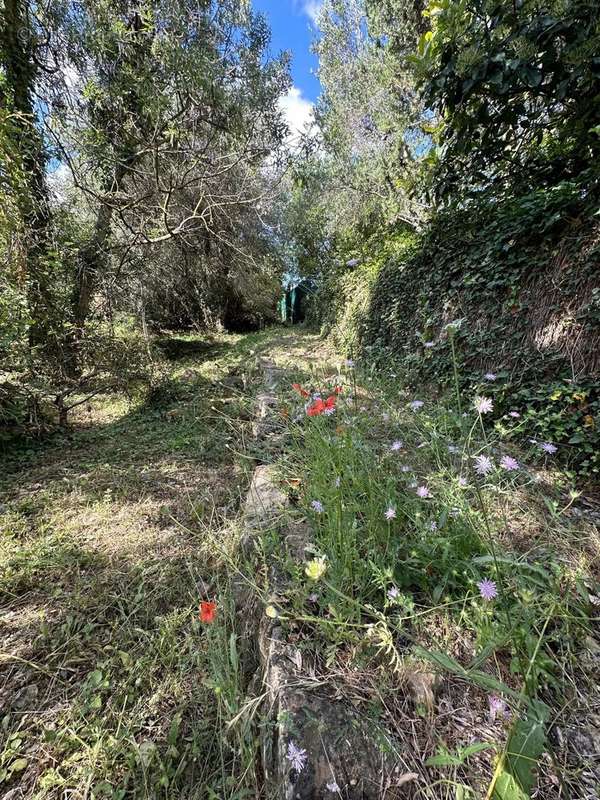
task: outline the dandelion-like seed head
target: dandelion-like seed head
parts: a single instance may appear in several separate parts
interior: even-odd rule
[[[498,594],[496,584],[495,582],[488,579],[485,579],[476,583],[479,590],[481,596],[485,601],[490,601],[497,597]]]
[[[493,469],[493,462],[488,456],[484,455],[479,455],[474,458],[475,463],[474,468],[478,475],[483,476],[488,475]]]

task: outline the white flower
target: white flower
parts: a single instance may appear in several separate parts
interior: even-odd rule
[[[410,408],[415,412],[422,408],[424,404],[424,402],[420,400],[413,400],[409,405]]]
[[[330,792],[335,793],[340,793],[340,788],[335,780],[332,780],[332,781],[326,784],[326,787]]]
[[[306,750],[297,746],[294,742],[289,741],[286,757],[288,761],[290,761],[292,768],[296,770],[298,773],[302,771],[306,764],[307,758]]]

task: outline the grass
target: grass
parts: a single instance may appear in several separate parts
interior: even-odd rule
[[[311,651],[325,681],[342,684],[355,699],[356,675],[380,697],[376,708],[363,697],[365,712],[388,716],[389,729],[413,756],[407,767],[421,778],[414,797],[526,797],[536,787],[544,798],[579,796],[599,790],[600,773],[577,748],[578,731],[592,753],[598,724],[591,710],[597,701],[598,664],[591,652],[599,646],[594,637],[599,569],[598,531],[592,518],[582,513],[577,491],[537,445],[531,444],[520,420],[504,418],[495,425],[471,406],[460,413],[452,396],[426,400],[419,410],[410,408],[415,396],[388,375],[324,365],[320,368],[305,362],[289,372],[289,379],[328,396],[336,384],[344,387],[333,416],[306,417],[303,399],[287,385],[280,400],[293,442],[281,471],[284,483],[292,488],[299,512],[311,521],[314,537],[306,566],[284,562],[291,586],[278,611],[292,632],[302,628],[302,648]],[[411,687],[428,679],[429,690],[413,693],[415,703],[407,705],[399,687]],[[493,580],[499,596],[489,601],[481,596],[478,583]],[[493,461],[489,474],[479,476],[474,467],[482,454]],[[506,454],[518,459],[519,469],[509,471],[499,465]],[[490,714],[490,697],[498,697],[502,713]],[[426,486],[430,496],[419,498],[417,488]]]
[[[222,699],[215,690],[214,670],[221,670],[221,686],[231,694],[239,678],[239,664],[233,657],[236,645],[216,649],[211,638],[219,634],[200,625],[197,616],[199,599],[226,594],[221,554],[204,546],[208,537],[225,542],[245,491],[252,462],[246,447],[252,403],[252,357],[268,348],[277,331],[245,336],[171,337],[161,342],[163,379],[150,395],[129,401],[120,396],[99,398],[73,416],[71,430],[41,440],[6,443],[3,454],[0,560],[1,646],[0,795],[13,789],[30,798],[136,798],[235,797],[237,767],[222,732]]]
[[[595,796],[600,778],[595,762],[600,651],[595,632],[600,547],[597,527],[565,474],[528,442],[518,420],[481,418],[471,407],[458,411],[452,397],[429,399],[415,412],[408,403],[416,398],[395,376],[372,372],[367,365],[341,369],[325,343],[313,334],[277,330],[249,336],[172,337],[161,343],[163,382],[146,398],[105,397],[78,411],[70,431],[41,441],[7,445],[3,454],[0,562],[1,646],[0,790],[39,800],[64,798],[243,798],[261,796],[262,779],[257,756],[261,693],[250,681],[245,641],[236,623],[231,580],[241,578],[235,552],[240,504],[257,454],[249,432],[253,397],[260,384],[252,366],[254,355],[267,354],[287,370],[278,406],[289,441],[278,467],[298,517],[308,518],[314,534],[304,563],[283,555],[273,532],[266,533],[258,549],[261,565],[245,576],[312,666],[311,681],[321,681],[378,726],[383,748],[397,759],[405,796],[429,800],[491,797],[522,800],[535,788],[544,799]],[[303,400],[290,386],[295,380],[314,390],[343,385],[334,416],[306,417]],[[288,591],[274,599],[266,581],[274,560],[288,576]],[[201,599],[217,600],[216,624],[202,626],[196,614]],[[484,578],[495,581],[499,597],[486,603],[476,585]],[[495,466],[485,477],[473,471],[476,455],[488,455]],[[510,473],[498,466],[504,454],[515,456],[521,467]],[[501,698],[501,711],[492,719],[489,695]],[[418,498],[417,486],[427,486],[432,496]]]

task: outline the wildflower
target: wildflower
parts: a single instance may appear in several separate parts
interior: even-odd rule
[[[296,383],[292,383],[292,388],[296,391],[303,397],[307,398],[310,396],[310,392],[303,388],[300,384]]]
[[[416,494],[421,498],[427,498],[431,497],[431,495],[429,488],[423,485],[424,486],[419,486],[416,490]]]
[[[391,506],[389,506],[385,512],[385,517],[387,521],[390,521],[396,517],[396,510]]]
[[[392,601],[398,598],[400,594],[399,589],[395,586],[393,586],[388,590],[387,595],[388,599]]]
[[[479,455],[474,458],[475,464],[474,469],[480,476],[484,476],[490,473],[493,469],[493,464],[492,460],[488,457],[484,455]]]
[[[333,781],[326,783],[326,787],[330,792],[335,793],[340,793],[340,788],[335,780],[331,780]]]
[[[518,461],[512,457],[505,455],[500,461],[500,466],[507,471],[511,471],[518,470],[520,466]]]
[[[202,623],[209,624],[213,623],[215,619],[216,615],[216,603],[212,601],[201,601],[199,609],[199,618]]]
[[[329,416],[333,415],[335,412],[335,407],[331,406],[327,407],[323,410],[324,415]]]
[[[436,521],[431,521],[430,526],[431,531],[436,531],[438,527],[438,526]]]
[[[497,375],[496,374],[491,372],[486,372],[483,378],[487,381],[493,382],[497,379]]]
[[[339,476],[335,478],[334,484],[336,488],[339,488],[341,483],[341,479]]]
[[[319,597],[320,596],[316,593],[312,593],[308,596],[308,600],[313,603],[315,603],[318,601]]]
[[[411,470],[410,466],[406,465],[402,465],[401,468],[401,472],[406,473],[410,472]]]
[[[488,579],[485,579],[476,583],[479,590],[481,596],[484,600],[489,601],[497,597],[497,590],[496,583]]]
[[[310,505],[313,510],[317,513],[321,513],[324,511],[324,507],[322,503],[318,500],[313,500]]]
[[[390,449],[393,451],[398,451],[402,449],[404,445],[402,440],[396,440],[392,442]]]
[[[291,764],[292,768],[298,773],[302,771],[306,764],[307,758],[306,750],[297,746],[294,742],[289,741],[286,757]]]
[[[513,417],[514,418],[520,418],[520,416],[521,416],[519,412],[512,410],[509,412],[509,416]]]
[[[276,619],[278,616],[278,612],[274,605],[268,605],[265,609],[265,613],[268,617],[272,619]]]
[[[349,368],[353,368],[355,365],[355,364],[354,360],[350,358],[345,360],[345,366]]]
[[[339,395],[341,392],[342,394],[343,388],[340,386],[338,386],[336,385],[333,390],[334,394]]]
[[[507,716],[508,712],[505,702],[499,697],[495,695],[491,695],[488,699],[490,712],[490,717],[491,721],[495,720],[497,716]]]
[[[317,581],[325,574],[327,567],[325,557],[319,557],[308,562],[305,568],[305,573],[310,580]]]
[[[477,396],[474,401],[474,406],[479,414],[485,414],[491,412],[493,409],[493,403],[492,399],[485,397],[481,396]]]
[[[539,446],[541,450],[547,454],[551,455],[557,452],[557,447],[553,444],[549,442],[545,442],[539,445]]]
[[[435,346],[435,342],[433,341],[426,341],[428,342],[424,342],[424,347],[427,348],[431,348]]]
[[[334,394],[324,401],[318,395],[312,403],[307,406],[306,410],[307,416],[316,416],[322,414],[322,413],[331,414],[335,408],[336,398]]]
[[[420,400],[415,400],[410,403],[409,402],[409,407],[415,412],[419,410],[424,404],[424,402]]]
[[[458,480],[459,486],[463,487],[463,488],[467,486],[467,482],[468,483],[466,478],[462,476],[460,476]]]

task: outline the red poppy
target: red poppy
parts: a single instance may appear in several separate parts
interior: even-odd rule
[[[310,396],[310,392],[303,388],[300,384],[296,383],[292,383],[292,388],[298,392],[302,397],[307,398]]]
[[[216,615],[216,603],[212,601],[201,601],[199,609],[199,618],[202,623],[210,624],[210,623],[214,622]]]
[[[335,394],[329,397],[324,402],[320,397],[316,400],[308,407],[306,412],[308,416],[316,416],[322,414],[325,410],[335,408],[336,400]]]
[[[337,395],[339,395],[343,390],[341,386],[335,386],[334,389],[334,393]]]
[[[322,399],[318,398],[308,407],[306,412],[308,416],[316,416],[322,414],[326,407],[326,406]]]

